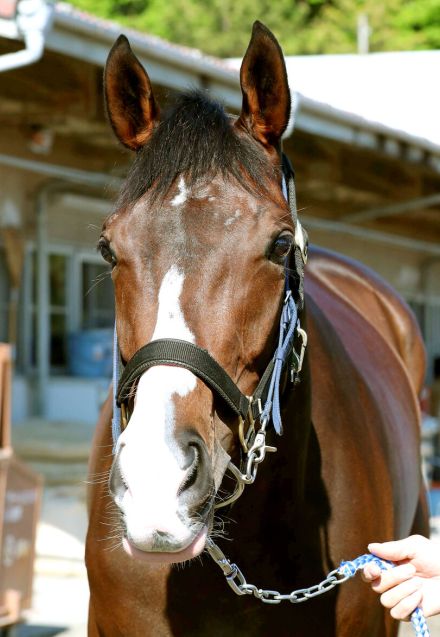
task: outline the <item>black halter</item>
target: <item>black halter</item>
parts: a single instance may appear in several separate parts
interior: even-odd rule
[[[303,288],[304,266],[307,256],[307,238],[297,218],[294,179],[294,173],[288,158],[283,154],[282,168],[287,190],[287,198],[296,230],[294,250],[289,265],[293,266],[296,291],[291,290],[291,274],[286,273],[286,295],[281,316],[279,344],[274,356],[266,368],[252,397],[245,396],[227,373],[207,351],[187,341],[166,338],[153,341],[140,348],[126,364],[116,389],[116,378],[114,378],[115,391],[114,412],[126,404],[135,382],[147,370],[156,365],[168,365],[182,367],[192,372],[206,384],[240,419],[241,424],[248,420],[252,429],[255,421],[260,418],[272,418],[277,433],[281,433],[281,418],[279,412],[279,390],[281,374],[289,363],[292,380],[299,374],[306,344],[306,334],[299,326],[298,314],[303,306]],[[114,413],[113,426],[114,445],[120,433],[120,423],[119,414]],[[297,333],[302,339],[300,354],[295,353],[294,343]],[[246,443],[242,434],[242,443],[246,451]],[[117,350],[117,342],[115,337],[115,350]]]

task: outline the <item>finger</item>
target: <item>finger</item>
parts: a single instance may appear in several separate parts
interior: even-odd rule
[[[399,602],[396,606],[391,609],[390,613],[392,617],[399,620],[408,621],[411,615],[418,606],[420,606],[422,600],[423,594],[422,589],[416,591]]]
[[[395,607],[408,597],[421,590],[422,584],[419,578],[414,577],[393,587],[388,590],[381,595],[380,600],[383,606],[390,609]]]
[[[414,566],[408,563],[396,567],[386,571],[382,571],[379,579],[372,582],[372,587],[375,592],[382,593],[414,577],[416,570]]]
[[[361,574],[363,580],[367,582],[371,582],[375,580],[381,576],[382,570],[377,564],[373,563],[368,563],[364,568]]]
[[[423,598],[421,607],[426,618],[438,614],[440,615],[440,577],[435,577],[428,580],[425,580],[423,586]]]
[[[372,543],[367,546],[370,552],[382,558],[394,561],[400,561],[406,559],[412,559],[417,549],[420,545],[420,543],[427,539],[420,536],[415,535],[401,540],[382,543]]]

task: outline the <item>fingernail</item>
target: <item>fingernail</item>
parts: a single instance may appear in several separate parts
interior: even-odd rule
[[[374,548],[380,546],[380,543],[370,543],[367,548],[370,552],[374,551]]]

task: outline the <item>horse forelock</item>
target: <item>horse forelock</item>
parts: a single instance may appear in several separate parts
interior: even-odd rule
[[[185,175],[186,186],[190,188],[202,179],[220,174],[223,178],[234,177],[242,187],[251,192],[269,194],[269,184],[272,179],[280,179],[278,168],[271,163],[261,146],[248,134],[237,131],[233,126],[234,119],[226,113],[223,107],[200,90],[194,90],[180,95],[173,106],[167,111],[148,142],[138,151],[116,203],[116,209],[121,210],[137,201],[150,189],[152,198],[163,198],[181,175]]]

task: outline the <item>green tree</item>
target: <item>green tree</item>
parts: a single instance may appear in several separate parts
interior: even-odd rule
[[[173,42],[197,48],[220,57],[239,56],[243,54],[248,43],[251,26],[255,19],[260,19],[276,34],[286,54],[348,53],[357,51],[357,21],[360,14],[367,16],[370,28],[370,50],[375,51],[440,48],[440,0],[333,0],[226,0],[131,0],[95,0],[93,4],[88,0],[72,0],[76,6],[97,15],[115,20],[126,26],[160,36]]]
[[[400,41],[403,48],[426,49],[440,49],[440,0],[412,0],[411,2],[403,3],[401,9],[396,15],[394,23],[396,30],[400,35]]]
[[[370,51],[381,51],[440,48],[440,0],[386,0],[382,2],[375,0],[338,0],[333,4],[327,5],[312,25],[309,33],[304,34],[297,46],[304,53],[340,53],[355,52],[357,48],[357,16],[362,15],[367,17],[370,29]]]

